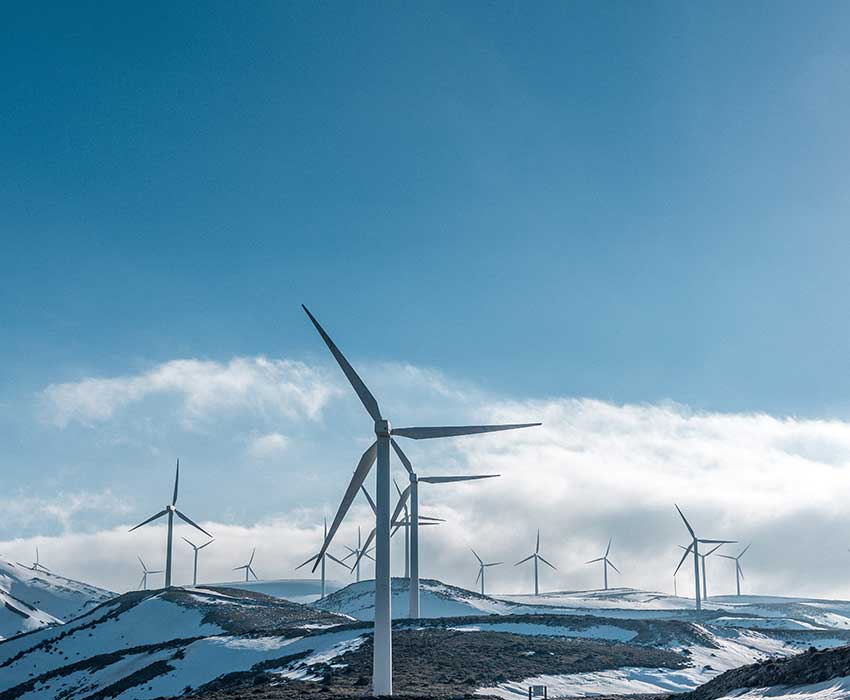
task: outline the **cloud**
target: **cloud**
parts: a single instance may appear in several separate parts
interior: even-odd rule
[[[65,427],[73,421],[89,426],[109,420],[123,408],[156,396],[175,397],[179,402],[180,418],[186,428],[211,415],[244,412],[281,414],[288,417],[305,416],[312,419],[317,418],[328,401],[339,392],[339,387],[325,377],[324,373],[297,361],[260,357],[236,357],[226,363],[193,359],[179,359],[160,364],[143,373],[110,378],[87,378],[76,382],[51,384],[41,393],[48,420],[58,427]]]
[[[21,496],[14,498],[0,500],[0,511],[4,512],[4,517],[16,523],[21,527],[43,524],[47,520],[58,523],[64,533],[69,533],[77,524],[77,516],[82,514],[117,515],[125,515],[131,511],[129,504],[115,495],[110,489],[97,492],[76,491],[72,492],[60,492],[49,498],[37,496]]]
[[[290,443],[289,438],[277,432],[252,436],[249,441],[247,451],[253,457],[261,459],[278,455],[286,451]]]

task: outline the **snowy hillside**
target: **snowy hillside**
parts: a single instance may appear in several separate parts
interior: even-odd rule
[[[321,598],[321,581],[312,579],[279,579],[275,580],[244,581],[210,584],[206,587],[225,587],[251,591],[299,603],[313,603]],[[326,584],[326,595],[342,588],[341,584],[328,580]]]
[[[36,571],[0,558],[0,638],[8,638],[20,633],[30,631],[69,620],[112,598],[115,594],[99,588],[43,571]]]

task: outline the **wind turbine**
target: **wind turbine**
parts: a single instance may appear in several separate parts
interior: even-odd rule
[[[326,564],[324,560],[326,558],[330,558],[331,560],[348,568],[341,560],[326,552],[323,556],[321,563],[321,598],[325,598],[326,582]],[[296,571],[317,559],[320,554],[316,554],[295,568]],[[325,518],[324,523],[324,535],[323,542],[327,535],[327,521]]]
[[[361,545],[361,530],[358,525],[358,536],[356,549],[346,546],[350,553],[340,560],[342,564],[348,559],[353,556],[355,557],[355,561],[350,570],[352,571],[356,571],[356,582],[360,583],[360,562],[362,557],[366,557],[374,562],[375,560],[370,553],[374,548],[368,550]]]
[[[427,439],[474,434],[513,429],[538,424],[516,424],[508,425],[392,428],[389,420],[383,417],[375,398],[342,353],[308,309],[301,305],[350,383],[373,422],[376,440],[363,454],[345,493],[321,551],[320,556],[327,550],[360,487],[377,460],[376,493],[376,534],[377,538],[376,553],[372,693],[377,696],[392,695],[392,674],[390,528],[395,518],[391,518],[390,444],[400,457],[403,453],[392,436],[414,439]],[[418,519],[418,513],[412,515],[414,530]],[[416,574],[411,570],[411,579]],[[318,560],[314,565],[314,572],[318,564]]]
[[[393,524],[397,527],[392,532],[393,536],[399,527],[405,527],[405,560],[404,564],[405,568],[404,579],[410,579],[410,543],[411,521],[409,509],[405,499],[403,506],[404,516],[402,520]],[[418,525],[435,525],[446,521],[443,519],[420,515]],[[402,498],[402,492],[394,478],[393,483],[400,498]]]
[[[471,549],[479,564],[479,572],[476,580],[476,584],[480,578],[481,588],[481,595],[485,596],[485,569],[488,567],[504,564],[501,562],[485,563],[474,550]]]
[[[252,564],[256,550],[256,548],[254,548],[247,564],[242,566],[235,567],[233,570],[236,571],[245,569],[245,582],[249,582],[249,573],[254,576],[255,580],[260,580],[257,576],[252,567]]]
[[[137,557],[142,567],[143,574],[140,583],[139,590],[143,589],[147,589],[147,579],[148,575],[159,574],[164,572],[161,570],[148,570],[145,564],[141,558]]]
[[[698,554],[701,565],[702,587],[702,598],[706,601],[708,600],[707,589],[707,571],[706,558],[712,554],[720,548],[723,544],[718,544],[707,552]],[[687,548],[679,544],[679,549],[687,550]]]
[[[534,591],[535,595],[539,595],[538,578],[538,560],[543,562],[554,570],[557,570],[556,567],[543,558],[539,553],[540,545],[540,532],[538,528],[537,532],[536,547],[534,553],[523,559],[515,564],[515,567],[529,560],[533,560],[534,574]]]
[[[27,566],[19,562],[18,563],[22,566],[36,572],[40,571],[50,573],[52,573],[48,568],[40,563],[39,556],[39,550],[36,546],[36,557],[35,562],[33,562],[31,566]]]
[[[748,544],[737,556],[725,555],[723,554],[717,555],[735,561],[736,581],[737,596],[741,597],[741,590],[740,581],[744,576],[740,562],[740,560],[752,544]]]
[[[211,539],[202,545],[198,546],[196,545],[185,537],[181,538],[190,545],[194,550],[193,573],[193,587],[197,586],[198,558],[198,552],[202,549],[213,543],[215,539]]]
[[[617,568],[608,558],[612,542],[612,539],[610,539],[604,555],[602,557],[590,560],[585,564],[590,564],[598,562],[603,562],[604,582],[604,590],[608,591],[608,566],[610,565],[617,573],[621,573]]]
[[[209,537],[213,537],[207,531],[202,528],[176,508],[176,503],[178,494],[179,476],[179,458],[177,463],[172,502],[161,511],[141,523],[130,529],[130,532],[167,514],[167,540],[166,553],[165,588],[171,587],[172,571],[172,551],[173,529],[173,518],[175,514],[185,522],[204,533]]]
[[[695,607],[697,611],[702,610],[700,592],[700,569],[699,544],[722,544],[735,543],[732,541],[701,539],[697,537],[693,529],[685,517],[680,508],[676,504],[676,508],[692,538],[691,544],[686,548],[682,558],[674,573],[674,577],[679,570],[687,557],[689,553],[693,552],[694,556]]]

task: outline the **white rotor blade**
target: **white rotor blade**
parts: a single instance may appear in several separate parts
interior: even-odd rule
[[[606,558],[605,557],[602,557],[594,559],[585,562],[585,564],[597,563],[596,562],[602,561]]]
[[[377,442],[374,442],[363,454],[344,495],[327,536],[318,554],[319,558],[311,571],[315,571],[321,559],[325,554],[363,482],[364,482],[376,459],[377,451]]]
[[[696,538],[694,531],[677,504],[674,504],[688,530],[692,537]]]
[[[698,539],[698,542],[704,544],[727,544],[736,543],[736,541],[715,540],[709,539]]]
[[[354,369],[304,304],[301,305],[321,336],[357,394],[367,411],[374,421],[381,421],[382,417],[376,400]]]
[[[392,429],[391,434],[417,440],[458,436],[503,431],[538,426],[543,423],[530,423],[526,424],[513,424],[478,426],[451,426],[396,428]]]
[[[214,537],[213,539],[211,539],[207,542],[197,548],[198,550],[202,549],[211,544],[215,541]]]
[[[557,570],[557,567],[556,567],[550,563],[541,556],[538,553],[538,557],[541,561],[549,566],[555,570]]]
[[[294,570],[298,570],[313,561],[318,557],[318,555],[314,555],[296,567],[295,568]]]
[[[479,571],[477,576],[475,580],[476,585],[477,584],[481,577],[483,569],[483,565],[479,567]]]
[[[412,475],[414,473],[411,463],[399,445],[391,438],[391,443],[394,450],[408,473]]]
[[[175,480],[173,495],[172,505],[176,505],[177,497],[178,493],[179,475],[179,458],[177,461]]]
[[[208,532],[202,528],[180,511],[175,509],[175,513],[185,522],[189,524],[199,530],[205,534],[209,537],[213,536]]]
[[[621,573],[619,569],[609,560],[607,560],[608,565],[612,567],[617,573]]]
[[[376,505],[374,501],[363,483],[360,487],[367,500],[373,512],[373,514],[377,515],[377,510]]]
[[[185,537],[182,537],[182,539],[190,545],[194,549],[198,549],[194,543],[193,543]]]
[[[674,572],[674,576],[676,575],[684,562],[688,556],[692,551],[693,547],[693,543],[686,548],[681,560],[680,560],[679,564]]]
[[[525,558],[515,564],[515,566],[517,566],[533,558],[534,558],[535,554],[532,554]]]
[[[327,552],[326,556],[330,559],[338,564],[345,566],[345,564],[341,560],[337,558],[333,555]]]
[[[612,538],[609,538],[609,542],[605,552],[605,555],[603,556],[607,557],[610,552],[610,550],[612,542]]]
[[[480,564],[484,565],[483,564],[483,561],[477,554],[474,549],[471,549],[471,551]]]
[[[493,475],[482,475],[460,476],[441,476],[421,477],[417,480],[421,482],[430,483],[443,483],[469,481],[483,479],[499,477],[498,473]]]
[[[751,546],[751,543],[750,543],[742,550],[738,556],[738,558],[741,558]]]
[[[155,515],[151,517],[139,524],[130,529],[128,532],[131,532],[138,528],[155,520],[167,514],[167,509],[164,509]]]
[[[488,563],[482,565],[486,567],[492,566],[501,565],[505,562],[496,562],[492,563]]]

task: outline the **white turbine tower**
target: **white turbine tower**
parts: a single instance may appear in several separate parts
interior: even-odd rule
[[[555,566],[550,563],[539,554],[540,544],[540,532],[538,528],[537,533],[535,552],[515,564],[517,566],[530,560],[533,560],[534,576],[534,591],[535,595],[539,595],[538,561],[541,561],[550,567],[554,570],[557,570]]]
[[[405,532],[405,545],[404,578],[409,580],[410,576],[410,541],[411,523],[410,512],[406,500],[403,501],[403,511],[404,515],[402,520],[394,524],[395,528],[392,534],[394,535],[398,527],[403,527]],[[418,522],[418,526],[429,525],[436,525],[446,521],[443,519],[420,515]],[[394,478],[393,483],[400,498],[403,498],[403,493]]]
[[[687,547],[674,573],[674,578],[689,554],[693,551],[694,559],[695,604],[696,610],[701,610],[702,606],[700,594],[700,565],[699,544],[715,544],[719,545],[724,544],[734,543],[734,541],[717,540],[702,539],[697,537],[693,529],[685,517],[680,508],[676,504],[676,508],[692,538],[691,544]]]
[[[473,549],[471,550],[479,564],[479,571],[476,580],[476,584],[480,579],[480,592],[483,597],[485,594],[485,568],[504,564],[500,562],[485,563]]]
[[[473,426],[392,428],[390,421],[384,418],[374,397],[345,357],[306,307],[302,305],[305,311],[349,381],[373,421],[376,440],[363,454],[343,498],[320,554],[324,555],[360,487],[377,460],[376,493],[376,531],[377,535],[376,554],[372,693],[377,696],[392,695],[392,669],[390,547],[391,511],[390,444],[394,446],[400,457],[402,453],[392,436],[414,439],[427,439],[483,433],[525,427],[537,424]],[[417,517],[415,512],[412,517],[415,528]],[[316,561],[313,571],[319,565]]]
[[[176,508],[176,503],[178,494],[179,476],[179,458],[177,463],[172,502],[161,511],[141,523],[130,529],[131,532],[167,514],[167,538],[166,553],[165,588],[171,587],[172,573],[172,552],[173,530],[173,518],[175,514],[185,522],[204,533],[209,537],[213,537],[209,533],[194,522]]]
[[[216,540],[211,539],[202,545],[198,546],[185,537],[181,538],[192,547],[194,553],[193,558],[193,587],[197,586],[198,560],[198,552],[202,549],[213,543]]]
[[[744,576],[742,568],[740,564],[740,560],[752,544],[749,544],[736,556],[727,555],[721,554],[717,556],[735,561],[736,583],[737,596],[741,597],[741,588],[740,581]]]
[[[256,548],[254,548],[251,555],[249,560],[246,565],[235,567],[232,571],[245,570],[245,582],[249,582],[249,573],[254,576],[255,580],[259,580],[258,576],[257,576],[252,567],[252,563],[256,552]]]
[[[702,598],[705,602],[708,600],[707,587],[707,568],[706,559],[720,548],[723,544],[718,544],[707,552],[698,554],[700,560],[702,584]],[[687,551],[686,546],[679,545],[679,548]]]
[[[617,568],[608,558],[611,549],[612,539],[610,539],[604,555],[602,557],[590,560],[585,564],[590,564],[598,562],[603,562],[603,569],[604,575],[603,574],[604,590],[608,591],[608,566],[611,566],[618,574],[621,573]]]
[[[325,559],[328,558],[346,568],[348,568],[341,560],[326,552],[323,556],[321,563],[321,599],[325,598],[326,586],[326,564]],[[295,568],[295,570],[298,570],[317,559],[320,555],[316,554]],[[327,535],[327,522],[325,518],[324,523],[324,533],[323,542]]]
[[[163,570],[148,570],[145,564],[141,558],[137,557],[141,565],[143,573],[139,586],[138,590],[147,589],[147,577],[150,575],[164,573]]]
[[[350,553],[340,560],[342,564],[348,559],[353,556],[355,557],[355,561],[349,570],[356,573],[356,582],[360,583],[360,563],[362,558],[365,557],[375,562],[375,558],[371,556],[371,552],[374,551],[374,548],[368,549],[364,548],[361,543],[361,529],[358,525],[358,535],[356,548],[346,546]]]

